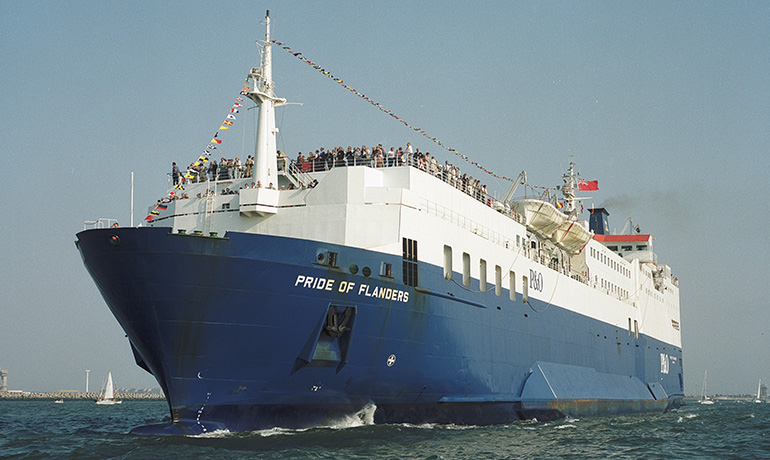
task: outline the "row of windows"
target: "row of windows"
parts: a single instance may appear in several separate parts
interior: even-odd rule
[[[444,247],[444,278],[448,280],[453,280],[453,265],[452,248],[446,244]],[[471,256],[467,253],[463,251],[462,258],[463,265],[462,270],[462,282],[464,286],[471,287]],[[483,259],[479,259],[479,291],[486,292],[488,288],[487,275],[487,262]],[[502,269],[499,265],[495,265],[494,274],[495,272],[494,288],[496,296],[502,296],[503,284],[503,276]],[[516,275],[514,271],[509,271],[508,276],[508,287],[510,300],[516,300]],[[522,276],[522,294],[524,303],[528,303],[528,288],[529,284],[527,276]]]
[[[628,298],[628,291],[602,278],[600,284],[601,288],[604,289],[611,294],[616,294],[620,299]]]
[[[645,288],[645,291],[647,295],[662,303],[666,301],[665,300],[663,296],[657,291],[653,290],[649,288]]]
[[[619,261],[613,260],[605,254],[599,251],[594,248],[590,248],[590,256],[626,277],[630,279],[631,273],[629,269],[621,264]],[[611,246],[607,249],[611,249],[614,247]]]
[[[620,247],[621,251],[628,252],[633,251],[633,245],[624,245]],[[646,251],[648,248],[646,244],[642,245],[636,245],[636,251]],[[612,246],[607,246],[608,249],[612,251],[617,253],[618,251],[618,246],[614,245]]]

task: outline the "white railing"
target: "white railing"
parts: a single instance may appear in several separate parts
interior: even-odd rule
[[[91,229],[105,228],[114,227],[118,227],[118,223],[117,219],[109,218],[98,218],[97,220],[89,221],[84,221],[84,230]]]
[[[353,166],[367,166],[375,169],[408,166],[421,170],[460,190],[479,201],[491,207],[497,199],[486,193],[457,168],[451,165],[448,170],[445,165],[428,161],[423,155],[405,154],[397,158],[360,157],[340,158],[330,156],[323,160],[319,159],[307,160],[300,164],[293,160],[282,156],[277,159],[278,171],[299,189],[299,182],[306,186],[314,179],[309,173],[328,171],[335,168]],[[179,181],[186,184],[208,182],[224,184],[243,179],[249,179],[246,166],[232,168],[224,168],[220,166],[215,175],[204,169],[200,174],[195,173],[196,177],[190,180],[183,179],[183,175],[179,176]],[[507,209],[502,213],[522,223],[521,218]],[[174,188],[172,173],[167,173],[167,184],[169,189]]]

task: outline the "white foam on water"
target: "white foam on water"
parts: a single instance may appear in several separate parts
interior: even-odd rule
[[[331,421],[326,427],[334,429],[341,429],[372,425],[374,424],[374,414],[376,410],[376,405],[371,402],[358,411],[352,414],[346,414],[336,420]]]
[[[311,428],[292,429],[275,427],[268,429],[255,431],[251,433],[264,437],[268,437],[278,435],[292,435],[303,432],[307,431]]]
[[[479,427],[476,425],[459,425],[449,424],[451,425],[446,425],[442,426],[446,429],[453,430],[459,430],[474,429]]]
[[[199,434],[195,435],[191,435],[188,437],[199,438],[219,438],[228,436],[233,434],[229,430],[225,429],[218,429],[211,432],[206,432]]]
[[[426,429],[433,429],[437,427],[438,425],[434,423],[423,423],[418,425],[410,424],[400,424],[401,426],[413,428]]]

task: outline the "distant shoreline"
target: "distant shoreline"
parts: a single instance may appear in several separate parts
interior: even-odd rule
[[[48,400],[52,401],[60,399],[74,401],[94,401],[99,398],[99,393],[65,392],[0,392],[0,401],[44,401]],[[128,401],[140,401],[145,400],[152,401],[165,400],[165,395],[154,393],[121,393],[117,395],[117,399]]]

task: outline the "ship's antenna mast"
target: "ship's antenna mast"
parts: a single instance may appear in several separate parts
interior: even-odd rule
[[[561,190],[564,198],[565,206],[565,213],[571,217],[575,214],[576,208],[576,202],[578,199],[575,195],[577,188],[577,177],[574,171],[574,162],[571,159],[568,172],[562,176],[564,183]]]
[[[277,188],[278,183],[276,137],[277,129],[275,125],[274,108],[287,104],[285,99],[275,97],[273,89],[272,72],[272,62],[270,30],[270,18],[268,9],[265,20],[266,32],[260,68],[252,68],[247,79],[251,79],[251,88],[246,95],[259,106],[254,164],[255,164],[253,178],[261,183],[262,187],[267,187],[271,184]]]

